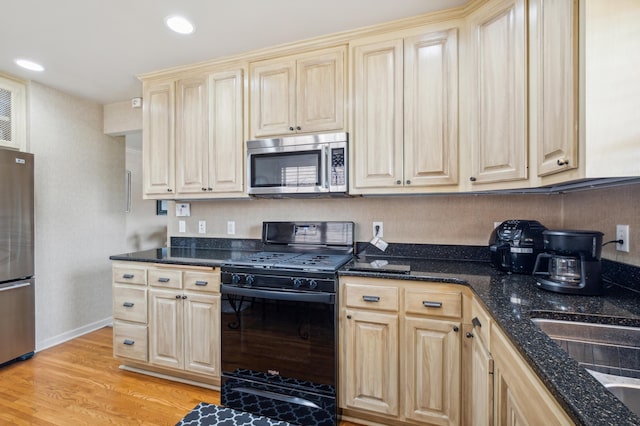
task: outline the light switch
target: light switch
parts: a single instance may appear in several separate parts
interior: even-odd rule
[[[185,233],[186,231],[186,222],[183,220],[181,220],[177,223],[179,223],[179,232],[181,233]]]
[[[176,216],[179,217],[186,217],[190,216],[190,204],[188,203],[176,203]]]

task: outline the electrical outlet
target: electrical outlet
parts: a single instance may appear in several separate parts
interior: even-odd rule
[[[374,238],[376,237],[381,238],[384,236],[383,227],[383,222],[373,222],[372,227],[372,233]]]
[[[205,234],[206,232],[206,221],[204,220],[200,220],[198,223],[198,232],[201,234]]]
[[[230,235],[234,235],[235,233],[235,221],[228,221],[227,224],[227,234]]]
[[[616,240],[623,240],[622,244],[616,242],[616,250],[624,252],[629,252],[629,225],[616,225]]]
[[[179,223],[179,232],[181,233],[185,233],[186,231],[186,222],[183,220],[181,220],[177,223]]]

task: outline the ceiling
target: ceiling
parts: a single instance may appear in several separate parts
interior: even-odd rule
[[[104,104],[127,100],[141,95],[141,85],[136,75],[327,34],[407,17],[464,4],[467,0],[193,0],[20,0],[3,2],[0,18],[0,38],[3,42],[0,51],[0,71],[29,80],[37,81],[50,87]],[[170,32],[164,25],[164,17],[180,13],[195,23],[195,34],[183,36]],[[39,73],[21,69],[13,62],[17,58],[27,58],[43,65],[46,71]]]

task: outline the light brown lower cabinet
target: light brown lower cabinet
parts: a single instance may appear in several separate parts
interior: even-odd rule
[[[503,332],[494,326],[491,331],[491,353],[495,361],[494,368],[494,402],[495,424],[499,426],[539,425],[543,424],[547,426],[560,425],[575,425],[572,421],[539,379],[527,366],[525,362],[509,342]]]
[[[466,426],[569,425],[574,424],[562,408],[510,342],[469,288],[461,285],[374,278],[342,276],[340,280],[340,327],[339,331],[340,377],[340,405],[344,419],[371,425],[462,425]]]
[[[460,286],[355,277],[342,277],[341,281],[340,342],[340,403],[346,416],[383,424],[415,424],[460,425],[461,383],[461,341],[462,291]]]
[[[219,293],[220,277],[219,269],[202,267],[155,265],[136,262],[113,262],[113,273],[114,356],[122,361],[124,365],[143,372],[157,373],[216,386],[220,384],[220,309],[221,297]]]
[[[472,332],[466,336],[471,340],[467,379],[470,383],[467,398],[469,402],[468,417],[466,423],[473,426],[493,425],[500,426],[537,425],[570,425],[574,424],[546,387],[530,368],[504,333],[491,319],[482,306],[474,299],[472,303]]]

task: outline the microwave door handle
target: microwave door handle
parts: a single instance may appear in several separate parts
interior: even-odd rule
[[[325,145],[322,148],[321,170],[322,188],[328,190],[329,190],[328,174],[330,165],[329,156],[329,147]]]

